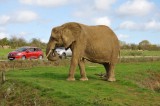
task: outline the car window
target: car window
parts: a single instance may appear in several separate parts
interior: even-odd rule
[[[35,48],[35,51],[41,51],[41,49],[39,48]]]
[[[31,52],[34,52],[36,50],[33,48],[29,48],[30,53]]]
[[[61,49],[64,50],[66,48],[62,47],[58,47],[57,49]]]
[[[15,51],[22,52],[28,50],[25,48],[20,48]]]

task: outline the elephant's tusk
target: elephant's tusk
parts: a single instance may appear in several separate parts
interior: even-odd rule
[[[49,56],[52,51],[51,48],[46,56],[47,58]]]

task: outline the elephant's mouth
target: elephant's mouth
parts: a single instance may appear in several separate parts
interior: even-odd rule
[[[47,54],[46,57],[49,59],[47,60],[55,61],[59,59],[59,55],[58,54],[54,49],[50,49]]]

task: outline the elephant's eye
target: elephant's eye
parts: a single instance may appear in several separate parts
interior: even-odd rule
[[[57,41],[58,39],[54,37],[52,37],[50,38],[54,41]]]

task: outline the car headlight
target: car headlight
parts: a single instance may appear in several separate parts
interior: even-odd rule
[[[22,55],[22,53],[17,53],[17,57],[18,56]]]

